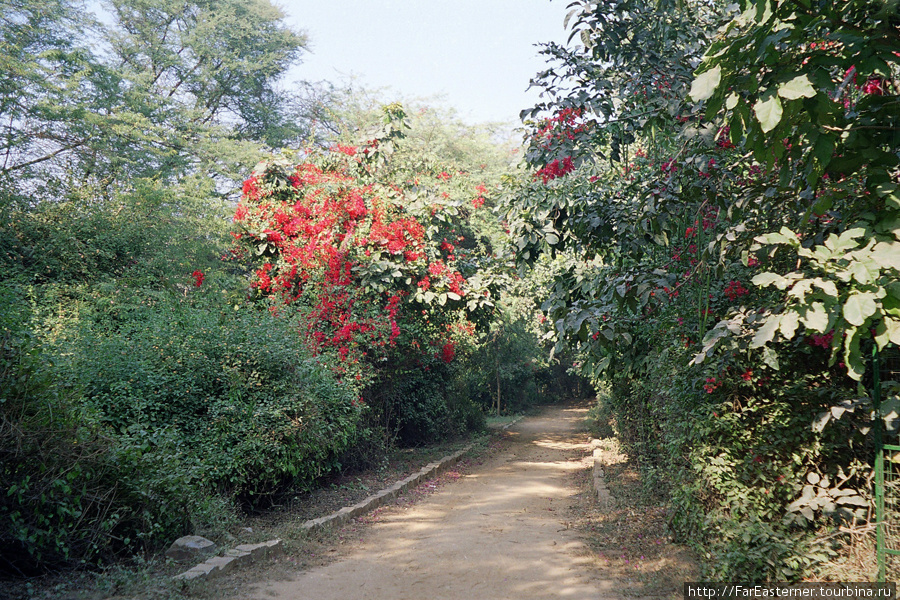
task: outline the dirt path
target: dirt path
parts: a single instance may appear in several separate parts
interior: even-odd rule
[[[338,599],[397,600],[468,600],[561,598],[575,600],[614,597],[613,584],[600,578],[577,535],[567,527],[566,516],[569,498],[577,493],[572,476],[574,471],[585,468],[580,458],[588,453],[585,434],[576,431],[586,409],[567,407],[549,407],[539,416],[524,419],[510,429],[512,444],[494,458],[405,511],[390,511],[364,538],[360,546],[336,563],[297,573],[291,581],[268,581],[253,588],[251,597],[260,600]]]

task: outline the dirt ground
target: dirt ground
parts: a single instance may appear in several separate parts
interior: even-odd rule
[[[575,474],[586,470],[587,436],[578,430],[586,409],[575,407],[549,407],[539,416],[524,419],[510,429],[506,449],[416,504],[384,512],[337,562],[294,572],[282,571],[277,579],[262,580],[238,595],[256,600],[316,598],[322,600],[364,598],[373,600],[506,599],[562,598],[575,600],[617,597],[615,582],[605,578],[597,560],[571,523],[571,508],[580,491]]]

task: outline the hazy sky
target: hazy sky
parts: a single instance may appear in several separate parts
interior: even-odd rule
[[[365,88],[388,88],[402,98],[426,98],[443,95],[442,104],[456,108],[462,118],[470,122],[497,121],[518,122],[518,112],[533,105],[539,99],[536,90],[525,93],[530,78],[545,66],[535,44],[548,41],[564,42],[567,36],[562,25],[566,10],[566,0],[361,0],[275,0],[287,12],[289,24],[306,32],[310,40],[311,53],[304,54],[303,63],[292,70],[291,77],[310,81],[327,80],[337,82],[352,76]]]

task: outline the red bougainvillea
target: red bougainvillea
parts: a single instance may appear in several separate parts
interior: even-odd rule
[[[330,151],[294,167],[273,163],[259,167],[244,183],[242,197],[233,218],[240,231],[235,237],[255,260],[251,288],[257,297],[282,305],[294,305],[306,318],[301,333],[317,353],[331,348],[344,360],[357,360],[402,342],[405,330],[423,332],[421,305],[449,312],[470,304],[470,298],[482,298],[481,289],[475,295],[466,279],[456,266],[455,245],[446,240],[431,239],[437,228],[428,226],[429,210],[424,216],[408,209],[399,186],[376,181],[367,170],[359,168],[363,161],[354,147],[335,145]],[[452,362],[456,348],[450,338],[435,334],[443,348],[438,358],[447,363]],[[437,187],[452,179],[446,171],[432,178]],[[419,345],[416,335],[410,334],[407,341]],[[417,310],[409,310],[413,302],[421,304]],[[419,178],[412,183],[421,189]]]

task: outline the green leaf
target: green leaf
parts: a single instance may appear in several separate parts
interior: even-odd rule
[[[900,320],[896,320],[886,316],[884,322],[890,342],[900,347]]]
[[[711,69],[697,76],[692,83],[689,95],[694,102],[699,102],[710,98],[721,81],[721,67],[717,65]]]
[[[580,38],[582,42],[586,49],[592,48],[593,42],[590,35],[590,31],[586,30],[582,30],[580,34]]]
[[[835,240],[833,235],[828,238],[834,240],[833,244],[836,251],[843,251],[856,248],[861,244],[855,240],[864,236],[866,232],[864,228],[853,228],[845,231]]]
[[[848,375],[856,381],[860,381],[865,371],[865,365],[861,355],[859,345],[860,341],[859,328],[852,330],[848,330],[847,334],[844,340],[844,361],[848,371]]]
[[[769,315],[764,323],[754,336],[750,344],[750,348],[758,348],[765,345],[772,340],[780,325],[781,315]]]
[[[882,268],[891,268],[900,271],[900,243],[896,242],[880,242],[873,247],[871,255],[873,260]]]
[[[793,231],[786,227],[782,227],[778,233],[770,233],[755,237],[754,240],[762,244],[786,244],[795,247],[799,247],[799,241],[796,234]]]
[[[727,98],[725,104],[727,110],[733,110],[737,106],[739,98],[736,93],[731,93]]]
[[[890,341],[890,332],[887,327],[886,319],[876,325],[874,339],[878,350],[882,350]]]
[[[799,324],[799,313],[792,311],[790,311],[783,314],[780,323],[780,330],[785,339],[789,340],[793,338]]]
[[[813,302],[811,306],[807,308],[805,315],[801,319],[801,321],[807,329],[820,332],[825,332],[828,326],[829,320],[828,314],[825,309],[823,303],[819,302]]]
[[[862,326],[868,318],[877,312],[876,296],[870,292],[855,292],[849,296],[843,307],[843,314],[848,323],[857,327]]]
[[[834,153],[835,145],[835,139],[833,135],[822,134],[816,139],[813,151],[813,155],[821,165],[827,165],[831,160]]]
[[[761,125],[763,132],[767,133],[776,127],[782,118],[783,110],[781,102],[776,94],[770,94],[768,99],[758,101],[754,106],[754,112]]]
[[[833,298],[838,298],[838,290],[836,285],[833,281],[816,278],[813,282],[816,286],[820,288],[825,294]]]
[[[900,198],[897,194],[897,185],[889,183],[887,184],[881,184],[876,186],[875,190],[878,196],[886,199],[887,206],[891,208],[900,208]]]
[[[815,96],[816,92],[806,74],[795,77],[778,87],[778,95],[788,100],[794,100],[800,98],[810,98]]]
[[[784,281],[784,277],[772,272],[764,272],[758,274],[751,279],[752,284],[762,287],[766,287],[772,285],[778,285]]]
[[[770,367],[775,370],[780,370],[780,365],[778,360],[777,353],[770,347],[764,347],[762,354],[762,359],[764,363]]]

